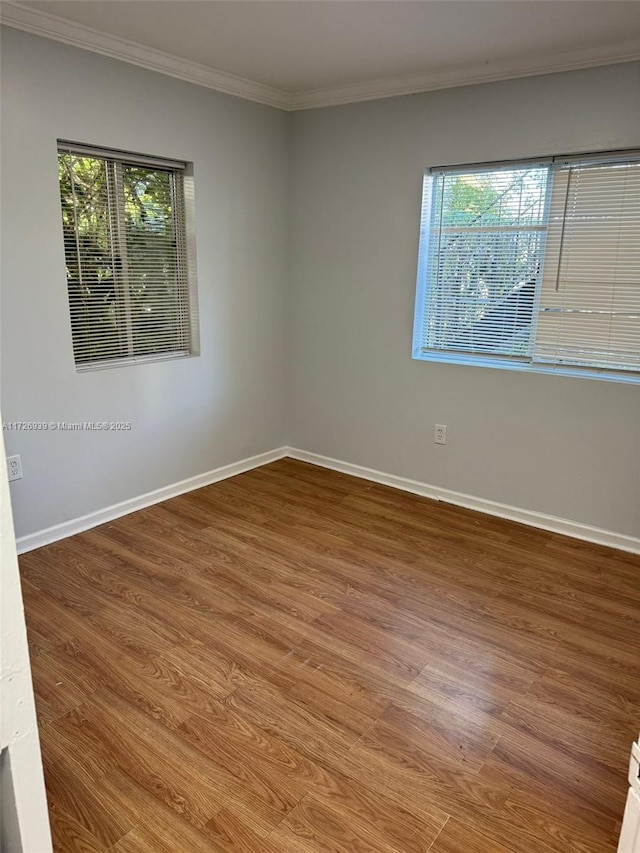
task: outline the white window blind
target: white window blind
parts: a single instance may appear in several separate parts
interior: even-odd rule
[[[471,169],[436,173],[433,178],[431,212],[427,233],[427,290],[422,345],[424,349],[517,356],[529,351],[536,285],[541,265],[545,229],[545,202],[549,168],[544,164],[527,165],[486,170]]]
[[[59,148],[59,173],[64,243],[74,359],[78,369],[83,369],[193,354],[197,344],[197,311],[194,292],[193,263],[188,254],[184,164],[60,143]]]
[[[640,158],[623,162],[570,162],[556,166],[554,172],[546,255],[534,356],[538,361],[610,368],[621,370],[640,370]]]
[[[561,369],[599,375],[640,374],[640,157],[637,151],[585,157],[555,157],[545,161],[434,169],[426,176],[421,230],[414,357],[539,369]]]

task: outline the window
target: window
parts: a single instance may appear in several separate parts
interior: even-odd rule
[[[58,150],[60,194],[73,350],[76,367],[80,370],[197,354],[198,336],[193,233],[193,184],[184,164],[60,142]]]
[[[414,340],[414,358],[500,367],[560,372],[640,383],[640,152],[620,152],[595,156],[565,157],[478,166],[433,168],[425,177],[421,228]]]

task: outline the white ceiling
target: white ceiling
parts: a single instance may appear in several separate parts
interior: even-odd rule
[[[34,12],[43,12],[166,54],[274,89],[296,102],[304,102],[306,93],[329,89],[318,102],[338,102],[340,90],[345,101],[396,93],[393,84],[405,81],[396,91],[418,91],[456,83],[507,77],[640,57],[640,0],[378,0],[39,0],[18,4]],[[3,3],[5,14],[13,4]]]

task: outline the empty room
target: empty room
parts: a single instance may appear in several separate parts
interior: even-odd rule
[[[1,749],[3,853],[640,853],[640,1],[622,0],[2,0],[2,616]]]

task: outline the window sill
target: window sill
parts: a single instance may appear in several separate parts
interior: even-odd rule
[[[593,379],[628,384],[640,385],[640,374],[634,372],[612,371],[596,368],[586,368],[558,365],[550,365],[509,358],[437,352],[430,352],[414,351],[412,356],[414,360],[490,368],[577,378]]]
[[[76,373],[85,373],[110,369],[163,362],[179,359],[190,358],[198,356],[200,352],[180,351],[171,352],[141,356],[124,357],[77,364],[75,365]]]

